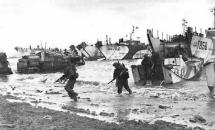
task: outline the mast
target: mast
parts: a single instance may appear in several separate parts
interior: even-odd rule
[[[184,37],[185,36],[186,26],[187,28],[187,23],[188,23],[186,19],[184,19],[186,18],[182,19],[183,24],[182,22],[183,32]]]
[[[134,32],[134,26],[132,26],[132,32],[130,34],[130,41],[132,41],[132,36]]]
[[[211,9],[212,14],[213,12],[214,18],[214,24],[213,28],[215,29],[215,7]]]
[[[106,45],[108,45],[108,35],[106,35]]]
[[[45,51],[46,49],[47,41],[46,43],[45,41]]]
[[[134,33],[137,28],[138,30],[138,27],[133,25],[132,28],[132,32],[130,34],[130,41],[134,40],[132,38]]]

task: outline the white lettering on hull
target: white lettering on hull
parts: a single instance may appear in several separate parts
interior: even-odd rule
[[[125,57],[129,50],[127,46],[110,45],[105,45],[107,46],[102,46],[100,49],[105,56],[107,60],[118,59],[123,59]]]

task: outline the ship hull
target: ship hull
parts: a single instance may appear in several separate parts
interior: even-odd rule
[[[12,74],[12,72],[11,68],[8,67],[8,63],[9,64],[7,60],[7,55],[4,53],[0,53],[0,74],[6,74],[4,75],[8,74]]]
[[[146,48],[144,45],[132,45],[116,44],[108,44],[110,45],[106,45],[102,46],[99,48],[104,56],[105,56],[106,60],[114,60],[119,59],[117,60],[126,59],[134,59],[143,58],[143,56],[147,53]]]
[[[203,62],[202,60],[198,59],[190,59],[186,57],[186,59],[180,54],[176,53],[177,49],[176,50],[177,46],[181,45],[184,50],[188,49],[187,50],[185,55],[189,56],[190,52],[189,39],[184,39],[172,42],[166,42],[161,40],[157,38],[154,38],[150,30],[147,31],[147,35],[149,42],[150,46],[152,47],[152,51],[154,52],[152,56],[152,61],[155,63],[158,62],[157,65],[160,67],[156,68],[159,70],[155,73],[160,75],[160,77],[151,79],[158,81],[162,84],[163,82],[168,84],[171,83],[175,83],[180,82],[186,80],[194,80],[198,79],[202,70]],[[136,69],[136,71],[133,71],[134,79],[135,82],[139,82],[146,83],[146,77],[143,75],[146,75],[144,71],[141,71],[141,69]],[[157,55],[159,56],[155,59],[153,56]],[[144,66],[139,65],[139,68],[142,67],[144,68]],[[153,73],[156,70],[152,70]],[[135,67],[131,68],[134,69]]]
[[[202,70],[203,61],[198,59],[194,59],[184,62],[182,58],[169,58],[165,59],[163,67],[162,66],[164,77],[165,83],[175,83],[187,80],[198,80],[201,72]]]
[[[85,59],[86,60],[97,60],[101,58],[105,58],[104,57],[100,50],[95,46],[86,46],[85,48],[81,48],[80,51],[82,55]]]
[[[215,82],[215,48],[215,40],[212,38],[215,34],[215,30],[208,30],[206,31],[207,37],[205,38],[206,37],[195,36],[192,38],[191,45],[191,49],[192,55],[193,55],[198,58],[203,59],[204,69],[205,67],[206,73],[206,77],[207,85],[210,91],[210,92],[214,92]],[[208,35],[209,33],[213,34],[212,36]]]
[[[160,70],[156,71],[156,74],[152,74],[152,85],[160,85],[164,83],[166,84],[177,83],[182,81],[191,80],[198,80],[200,77],[202,70],[202,65],[203,65],[201,60],[196,60],[188,61],[184,62],[182,58],[169,58],[165,59],[164,65],[158,68]],[[146,73],[143,65],[133,65],[132,67],[132,71],[135,84],[144,85],[147,83],[146,77]],[[155,72],[155,70],[152,70],[152,72]]]
[[[39,73],[56,72],[60,72],[64,71],[67,66],[68,66],[68,61],[72,61],[71,62],[76,64],[77,65],[84,65],[85,63],[82,57],[68,56],[64,56],[60,54],[50,52],[46,52],[45,51],[35,54],[33,54],[25,56],[22,57],[17,64],[17,72],[20,73]]]

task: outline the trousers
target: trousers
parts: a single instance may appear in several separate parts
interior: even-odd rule
[[[132,92],[128,85],[128,80],[127,79],[125,80],[116,80],[116,85],[118,89],[119,90],[117,91],[119,95],[120,93],[121,95],[123,87],[130,93],[128,94],[132,94]]]
[[[78,95],[75,91],[74,93],[73,87],[74,89],[74,85],[76,81],[76,79],[69,79],[69,80],[65,86],[65,89],[70,97],[72,98],[77,96]]]

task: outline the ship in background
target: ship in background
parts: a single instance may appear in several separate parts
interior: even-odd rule
[[[128,40],[124,40],[123,38],[119,39],[119,42],[115,43],[111,43],[111,38],[109,38],[106,34],[106,40],[105,44],[98,40],[95,45],[88,45],[84,42],[83,42],[77,46],[78,49],[82,54],[85,58],[87,61],[87,59],[92,60],[96,60],[100,59],[107,60],[113,60],[118,59],[116,60],[131,59],[136,59],[143,58],[143,54],[144,56],[147,52],[148,54],[147,47],[145,44],[146,43],[141,43],[140,40],[134,40],[133,37],[134,34],[136,29],[138,29],[138,27],[133,26],[132,31],[130,34],[130,39]]]
[[[14,48],[16,51],[17,52],[15,56],[12,57],[17,57],[19,58],[26,55],[34,54],[45,51],[51,52],[55,52],[67,55],[76,55],[74,56],[80,55],[80,54],[77,49],[74,45],[70,45],[69,48],[61,49],[56,47],[54,48],[46,48],[46,43],[45,41],[45,45],[44,47],[41,42],[41,46],[37,45],[36,47],[31,47],[31,44],[28,48],[24,47],[19,47],[17,46]]]
[[[79,50],[80,54],[81,53],[80,55],[86,60],[92,61],[94,60],[103,59],[105,58],[101,51],[98,49],[98,45],[102,43],[101,41],[96,41],[98,42],[94,45],[90,45],[85,42],[83,42],[75,47]]]
[[[62,53],[62,51],[58,50],[53,51],[51,50],[44,50],[46,49],[36,52],[32,52],[28,55],[22,56],[23,57],[19,59],[17,65],[17,72],[20,73],[38,73],[57,72],[63,72],[68,65],[69,61],[72,63],[73,63],[78,66],[86,64],[85,63],[84,58],[80,56],[75,54],[69,53]]]
[[[110,39],[108,43],[108,39],[107,35],[106,45],[102,45],[97,48],[102,52],[106,60],[112,60],[119,59],[117,60],[132,59],[137,59],[141,58],[142,59],[145,54],[148,53],[147,49],[147,45],[146,47],[145,43],[141,43],[140,40],[134,40],[133,37],[134,34],[136,29],[138,29],[138,27],[132,26],[132,32],[130,34],[130,39],[128,40],[124,40],[123,38],[119,39],[119,42],[114,44],[113,45],[110,41]]]
[[[28,48],[18,47],[13,48],[16,50],[16,53],[11,56],[13,58],[19,58],[25,55],[29,55],[31,53],[31,49]]]
[[[37,45],[35,48],[31,47],[31,44],[28,48],[26,47],[17,47],[19,46],[14,47],[14,48],[17,53],[13,56],[11,57],[16,58],[21,58],[22,56],[29,55],[32,53],[38,53],[45,50],[49,50],[49,51],[54,49],[48,48],[50,49],[46,49],[46,44],[45,42],[45,47],[44,49],[41,42],[41,46]]]
[[[180,45],[181,49],[182,48],[187,57],[190,57],[191,55],[190,45],[193,35],[198,35],[203,36],[203,34],[201,33],[197,33],[196,28],[194,32],[192,27],[187,27],[187,22],[184,18],[182,21],[184,22],[182,23],[183,29],[183,34],[177,34],[172,36],[168,36],[168,34],[165,40],[163,37],[163,33],[162,32],[162,37],[160,40],[159,36],[155,37],[154,38],[153,32],[153,28],[152,30],[148,29],[147,32],[147,36],[149,43],[149,44],[152,48],[153,51],[157,53],[162,57],[160,58],[166,58],[175,57],[179,54],[175,53]],[[184,57],[182,58],[187,58],[185,57]]]
[[[198,33],[197,34],[196,27],[194,32],[192,27],[187,27],[187,22],[184,18],[182,23],[183,29],[183,34],[175,35],[171,36],[170,38],[165,40],[153,37],[152,31],[148,30],[147,31],[147,35],[148,39],[153,51],[154,52],[158,54],[160,59],[161,59],[161,64],[159,64],[159,68],[162,68],[164,79],[166,83],[174,83],[186,80],[189,80],[198,79],[202,70],[203,61],[201,59],[194,57],[193,56],[191,52],[191,43],[192,39],[194,36],[198,36],[203,37],[203,36],[202,32]]]

